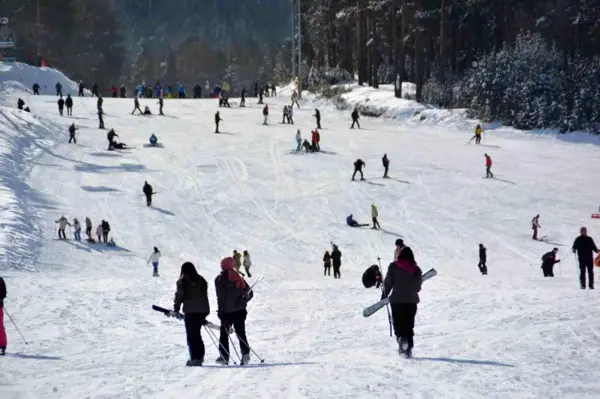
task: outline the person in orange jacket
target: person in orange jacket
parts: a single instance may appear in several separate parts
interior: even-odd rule
[[[493,178],[494,176],[492,172],[491,171],[492,164],[492,160],[490,156],[486,153],[484,155],[486,159],[485,163],[486,167],[486,178]]]

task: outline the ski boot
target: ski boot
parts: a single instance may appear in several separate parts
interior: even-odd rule
[[[228,365],[228,359],[226,359],[221,356],[220,356],[214,361],[218,364],[224,365]]]
[[[153,277],[160,277],[158,273],[159,272],[153,272]]]
[[[398,345],[399,343],[399,348],[398,350],[400,355],[401,355],[405,354],[407,345],[403,338],[402,337],[398,337],[397,340]]]
[[[186,362],[186,366],[189,367],[198,367],[202,366],[203,361],[198,359],[193,359],[195,360],[189,360]]]
[[[408,359],[412,358],[412,348],[410,347],[408,347],[405,352],[405,356],[407,360]]]
[[[0,356],[5,356],[6,354],[6,348],[4,347],[0,347]]]
[[[250,354],[243,354],[242,356],[240,365],[245,365],[249,364],[250,358]]]

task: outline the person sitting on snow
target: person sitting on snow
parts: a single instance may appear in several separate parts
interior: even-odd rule
[[[148,106],[145,106],[145,108],[143,114],[146,115],[152,115],[150,110]]]
[[[154,134],[152,134],[149,139],[149,141],[150,145],[154,147],[158,145],[158,140],[156,135]]]
[[[354,219],[352,214],[350,214],[346,219],[346,221],[347,225],[351,227],[355,227],[359,226],[358,222]]]

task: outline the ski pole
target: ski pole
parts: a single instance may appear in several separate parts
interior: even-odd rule
[[[260,360],[261,364],[264,364],[264,359],[260,357],[246,341],[242,339],[236,331],[236,334],[239,340],[250,349],[251,352]]]
[[[20,331],[16,324],[6,309],[5,307],[4,310],[4,311],[7,315],[9,319],[12,323],[19,334],[27,346],[28,343],[29,345],[29,342],[25,339],[23,335]]]
[[[388,317],[388,321],[390,334],[390,337],[392,337],[392,324],[389,306],[389,304],[386,304],[387,313]],[[381,271],[381,267],[380,258],[379,255],[377,258],[379,266],[380,271]],[[385,293],[385,289],[383,284],[382,283],[381,288],[382,293]]]
[[[240,355],[236,348],[235,343],[234,343],[232,338],[231,335],[228,334],[228,336],[231,346],[233,349],[240,362],[241,365],[242,361],[242,360]]]
[[[230,358],[230,354],[228,350],[224,348],[219,339],[217,338],[215,333],[209,328],[205,326],[211,340],[219,352],[220,354],[221,349],[224,351],[228,358]],[[236,360],[230,359],[233,361],[234,365],[238,365],[235,361]]]

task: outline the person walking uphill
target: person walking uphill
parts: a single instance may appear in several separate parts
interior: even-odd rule
[[[2,277],[0,277],[0,355],[3,356],[5,355],[8,342],[7,341],[7,337],[6,332],[4,326],[4,301],[6,297],[7,292],[5,283]]]
[[[397,260],[390,264],[384,281],[384,287],[382,295],[382,299],[389,297],[391,307],[394,331],[399,345],[399,353],[404,354],[408,358],[412,357],[412,350],[414,346],[414,328],[415,318],[417,311],[417,306],[420,300],[418,293],[420,292],[422,283],[422,272],[415,261],[413,251],[408,247],[404,247],[401,251]]]
[[[66,240],[66,236],[65,232],[66,226],[71,226],[71,225],[68,221],[64,215],[56,221],[54,222],[59,224],[58,233],[59,239]]]
[[[250,279],[252,276],[250,272],[250,269],[252,265],[252,262],[248,251],[244,249],[243,254],[243,265],[247,275]]]
[[[159,251],[157,247],[154,247],[153,251],[149,258],[147,263],[151,263],[153,267],[153,277],[159,277],[158,268],[159,264],[159,260],[161,256],[161,252]]]
[[[152,195],[154,194],[153,189],[151,185],[150,186],[146,180],[143,187],[143,194],[144,194],[146,198],[147,205],[149,208],[152,204]]]
[[[233,254],[232,257],[234,260],[235,268],[237,272],[243,276],[245,275],[241,272],[242,260],[241,255],[237,250],[233,250]]]
[[[65,100],[61,96],[57,102],[58,106],[58,108],[60,116],[63,116],[64,108],[65,104]]]
[[[331,259],[333,267],[334,273],[334,279],[337,279],[341,278],[341,274],[340,270],[341,266],[341,260],[342,254],[337,245],[333,244],[332,243],[332,248]]]
[[[73,143],[77,144],[76,137],[76,130],[78,130],[75,126],[75,125],[73,122],[68,129],[69,133],[69,139],[68,143]]]
[[[556,260],[556,256],[559,248],[554,248],[552,251],[547,253],[542,256],[542,264],[541,269],[542,267],[544,277],[554,277],[553,268],[554,264],[559,263],[561,260]]]
[[[248,364],[250,359],[250,349],[246,335],[245,326],[245,322],[247,315],[247,303],[253,299],[253,291],[249,291],[248,285],[241,275],[235,269],[235,262],[233,258],[228,257],[221,260],[221,273],[215,278],[215,287],[218,305],[218,316],[221,322],[220,335],[220,345],[219,349],[220,355],[216,360],[217,363],[225,365],[229,363],[230,356],[229,347],[229,330],[232,325],[239,340],[242,357],[241,362],[242,365]]]
[[[362,168],[366,166],[365,162],[361,159],[357,159],[354,163],[354,171],[352,177],[352,181],[354,181],[356,173],[360,173],[361,177],[361,181],[365,181],[364,176],[362,170]]]
[[[485,158],[486,172],[486,178],[493,178],[494,176],[492,172],[491,171],[492,164],[492,160],[490,156],[488,154],[484,154]]]
[[[384,173],[383,178],[389,178],[388,174],[390,161],[389,160],[386,153],[382,158],[382,164],[384,168]]]
[[[357,125],[360,130],[359,115],[359,113],[356,107],[351,114],[352,122],[352,124],[350,128],[353,129],[355,124]]]
[[[68,95],[67,93],[67,97],[65,101],[65,105],[67,109],[67,114],[68,116],[72,116],[73,102],[73,100],[69,93]]]
[[[178,314],[181,308],[184,314],[184,320],[186,332],[189,355],[190,359],[187,361],[186,366],[202,366],[205,354],[205,348],[201,333],[202,326],[206,323],[206,319],[210,312],[210,307],[208,297],[208,283],[202,276],[198,274],[194,265],[190,262],[184,262],[181,267],[180,276],[176,284],[176,291],[174,301],[174,312]]]
[[[589,289],[594,289],[593,252],[598,253],[598,250],[592,238],[587,235],[587,227],[581,227],[580,232],[580,236],[575,239],[572,248],[573,253],[577,252],[580,271],[580,281],[581,289],[586,289],[586,283],[585,279],[586,271],[588,275]]]

